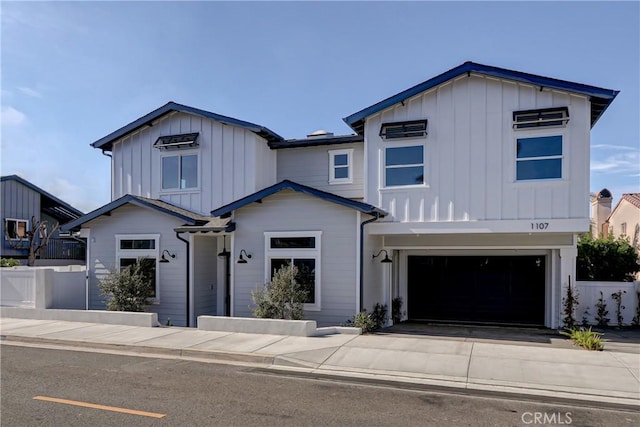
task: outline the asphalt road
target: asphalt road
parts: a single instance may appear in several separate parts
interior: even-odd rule
[[[137,357],[118,355],[2,345],[0,349],[1,389],[0,422],[2,426],[240,426],[296,426],[311,425],[334,426],[376,425],[435,426],[509,426],[546,425],[602,426],[640,426],[640,415],[631,411],[602,409],[424,391],[274,375],[253,368],[180,360]],[[111,411],[115,408],[150,412],[161,418]],[[75,406],[88,403],[107,406],[102,408]],[[66,399],[63,404],[51,399]]]

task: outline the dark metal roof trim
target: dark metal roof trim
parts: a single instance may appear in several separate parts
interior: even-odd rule
[[[585,95],[591,97],[591,126],[593,126],[620,91],[613,90],[562,80],[516,71],[475,63],[469,61],[430,79],[357,112],[343,119],[350,127],[359,134],[363,134],[365,118],[416,95],[448,81],[461,75],[474,73],[502,78],[543,87],[552,88]]]
[[[96,141],[91,144],[92,147],[102,149],[107,151],[111,150],[112,143],[128,134],[145,126],[150,126],[152,122],[165,115],[173,111],[188,113],[215,120],[224,124],[236,126],[249,130],[255,133],[270,142],[283,140],[284,138],[267,128],[263,126],[221,115],[195,108],[173,102],[168,102],[167,104],[147,114],[119,129]]]
[[[210,217],[195,213],[160,200],[146,198],[127,194],[75,220],[68,223],[61,227],[61,231],[67,231],[79,228],[82,225],[103,215],[109,215],[111,211],[115,210],[126,204],[131,204],[142,207],[150,208],[159,212],[170,215],[183,221],[189,225],[203,225],[214,219]],[[227,221],[222,221],[226,226]]]
[[[340,136],[308,138],[300,139],[291,139],[283,141],[273,142],[269,142],[268,144],[271,149],[298,148],[303,147],[319,146],[343,144],[364,142],[364,138],[363,135],[344,135]]]
[[[377,214],[382,217],[388,215],[385,211],[375,206],[365,203],[356,201],[300,184],[294,182],[289,180],[285,180],[278,183],[212,211],[212,215],[221,217],[230,215],[233,211],[252,203],[257,202],[266,197],[270,196],[283,190],[288,189],[299,192],[347,207],[355,209],[363,213],[373,215]]]
[[[4,182],[7,181],[15,181],[41,194],[46,200],[42,201],[41,206],[42,210],[55,217],[64,218],[66,221],[78,218],[84,215],[84,213],[35,185],[17,175],[0,176],[0,181]]]

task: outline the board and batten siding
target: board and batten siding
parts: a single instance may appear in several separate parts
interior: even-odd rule
[[[159,303],[151,305],[147,310],[158,313],[159,322],[164,324],[169,318],[173,325],[186,326],[186,244],[176,238],[173,228],[182,224],[176,219],[149,209],[130,205],[126,205],[111,212],[111,216],[101,216],[87,223],[82,228],[90,228],[90,257],[88,261],[89,269],[89,309],[105,310],[105,297],[101,295],[98,286],[99,281],[108,275],[110,270],[116,269],[116,235],[130,234],[134,235],[147,234],[159,234],[158,248],[158,257],[164,249],[177,256],[168,263],[158,263],[156,273],[159,279]]]
[[[248,130],[187,113],[171,113],[161,118],[151,126],[132,133],[113,144],[112,159],[112,200],[130,194],[162,200],[202,214],[209,214],[210,211],[275,183],[276,175],[276,153],[270,150],[265,140]],[[167,191],[161,189],[161,156],[168,154],[195,154],[198,153],[198,188],[192,189]],[[198,147],[164,152],[152,146],[160,136],[190,133],[198,132]]]
[[[495,78],[473,75],[463,76],[432,89],[367,118],[365,127],[366,167],[368,171],[365,201],[388,211],[394,222],[422,222],[541,219],[580,219],[589,217],[589,177],[590,103],[585,97]],[[563,135],[563,177],[559,180],[516,182],[516,138],[550,135]],[[425,156],[425,186],[384,188],[384,148],[400,145],[423,145]],[[513,131],[513,111],[565,106],[569,107],[570,121],[566,127]],[[384,141],[378,136],[382,123],[428,118],[428,135],[424,138],[400,139]]]
[[[341,325],[356,313],[356,271],[358,263],[356,258],[357,240],[357,211],[290,190],[286,190],[266,198],[262,202],[249,205],[235,211],[233,216],[237,226],[233,236],[233,259],[237,259],[240,250],[243,249],[253,256],[246,264],[233,264],[233,300],[234,316],[253,317],[251,291],[265,284],[265,232],[312,231],[321,231],[321,311],[305,311],[305,318],[317,321],[319,326]]]
[[[9,257],[15,255],[26,255],[27,251],[12,248],[6,239],[5,222],[6,219],[18,219],[28,221],[28,227],[32,228],[31,219],[34,215],[36,219],[40,219],[41,200],[39,193],[16,181],[13,180],[1,181],[2,203],[1,211],[2,213],[2,255]]]
[[[346,198],[360,199],[364,198],[364,174],[363,170],[364,160],[364,150],[363,143],[355,143],[351,144],[344,144],[323,146],[282,149],[277,150],[277,181],[279,182],[286,179],[324,191],[330,192]],[[329,178],[329,152],[333,150],[343,150],[345,149],[353,149],[352,170],[352,183],[343,183],[329,184]]]

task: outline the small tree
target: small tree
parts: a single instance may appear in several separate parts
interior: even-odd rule
[[[139,258],[135,263],[124,268],[119,271],[113,270],[105,278],[101,280],[98,286],[103,296],[107,297],[106,301],[107,309],[113,311],[123,311],[142,312],[149,303],[150,298],[154,296],[154,288],[153,277],[150,273],[150,260],[143,258]]]
[[[576,306],[579,304],[579,298],[577,290],[575,290],[571,284],[571,278],[569,275],[569,279],[568,283],[565,297],[563,300],[563,315],[564,313],[563,322],[565,329],[571,329],[576,326],[575,311]]]
[[[304,304],[308,296],[308,292],[299,280],[300,275],[298,267],[292,264],[288,264],[275,271],[272,280],[261,288],[252,291],[252,299],[255,305],[253,312],[256,317],[263,318],[279,319],[300,320],[304,318]]]
[[[10,246],[16,249],[28,249],[29,251],[27,265],[30,266],[34,266],[37,258],[40,253],[48,244],[51,237],[59,227],[59,224],[57,223],[51,227],[48,226],[48,222],[45,220],[40,220],[33,216],[31,218],[31,229],[26,231],[24,235],[18,235],[17,238],[13,238],[7,234],[7,230],[5,228],[6,239]]]
[[[595,239],[589,234],[584,234],[580,236],[578,243],[577,272],[577,280],[582,281],[633,281],[635,273],[640,271],[640,261],[638,253],[635,249],[627,240],[622,237],[616,239],[610,238],[599,238]]]

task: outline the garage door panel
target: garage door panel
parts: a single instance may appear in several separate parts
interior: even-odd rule
[[[505,323],[542,324],[544,319],[544,285],[545,279],[544,256],[408,256],[408,315],[410,319],[427,320],[471,321]]]

